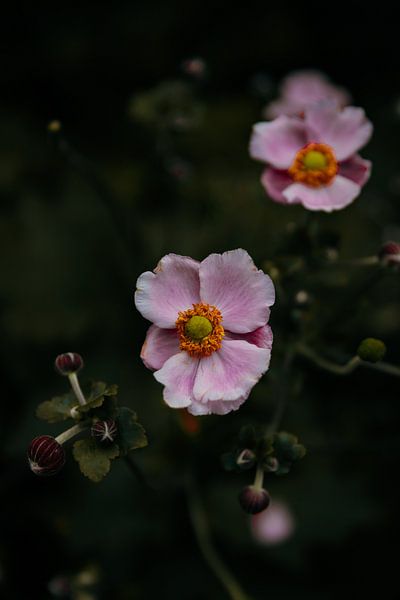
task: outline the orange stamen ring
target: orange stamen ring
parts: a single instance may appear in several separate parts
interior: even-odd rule
[[[180,349],[189,353],[190,356],[198,358],[210,356],[214,352],[220,349],[222,344],[222,340],[224,336],[224,329],[221,324],[222,320],[222,313],[214,306],[203,303],[193,304],[193,309],[189,309],[178,313],[178,319],[175,321],[180,342]],[[189,336],[187,325],[191,318],[197,317],[203,317],[208,320],[212,327],[211,332],[200,340],[194,338]]]
[[[298,151],[292,165],[288,170],[290,177],[296,182],[305,184],[314,187],[318,187],[330,184],[338,172],[338,164],[332,148],[326,144],[318,143],[308,143],[305,147]]]

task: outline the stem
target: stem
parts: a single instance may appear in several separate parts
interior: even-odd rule
[[[145,476],[143,472],[133,459],[128,453],[124,458],[124,459],[129,469],[134,476],[138,481],[141,484],[148,489],[154,492],[155,490],[150,485],[147,481]]]
[[[290,345],[285,355],[281,375],[280,375],[276,391],[277,403],[270,424],[267,429],[267,436],[272,435],[279,427],[281,422],[287,405],[288,397],[288,392],[289,373],[292,362],[295,355],[295,349]]]
[[[302,344],[299,344],[296,349],[298,353],[308,359],[321,368],[338,375],[347,375],[351,373],[359,367],[363,367],[378,371],[395,376],[400,377],[400,367],[384,362],[372,363],[364,361],[357,356],[352,357],[348,362],[343,365],[339,365],[320,356],[313,350],[307,346]]]
[[[81,389],[78,378],[76,373],[72,373],[68,375],[71,386],[80,405],[82,406],[86,404],[86,399]]]
[[[264,474],[264,469],[259,465],[258,464],[256,471],[254,482],[253,486],[261,490],[263,488]]]
[[[83,422],[75,425],[65,431],[57,436],[55,439],[61,446],[63,444],[73,437],[79,434],[80,433],[88,427],[89,421],[85,421]]]
[[[239,583],[221,559],[213,545],[206,514],[197,490],[193,481],[187,480],[185,488],[189,514],[194,533],[200,550],[206,563],[225,589],[231,600],[250,600],[249,596],[243,591]]]

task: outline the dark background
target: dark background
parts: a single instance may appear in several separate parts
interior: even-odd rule
[[[398,142],[400,135],[400,55],[397,50],[398,22],[384,4],[371,7],[364,2],[248,3],[241,5],[150,1],[138,2],[20,5],[3,14],[0,25],[2,46],[0,134],[0,295],[2,415],[0,421],[0,597],[19,600],[52,598],[50,582],[61,576],[72,579],[92,566],[96,569],[94,598],[225,598],[225,592],[201,559],[187,513],[182,474],[188,467],[198,480],[218,550],[252,598],[313,598],[360,597],[365,590],[396,599],[399,494],[396,483],[400,464],[398,379],[363,369],[344,379],[323,372],[297,358],[283,427],[297,434],[308,449],[308,455],[286,478],[269,480],[268,489],[291,507],[297,523],[295,535],[281,547],[263,548],[252,540],[246,516],[241,513],[235,496],[250,477],[223,473],[219,460],[243,423],[267,423],[275,404],[268,374],[239,413],[201,419],[201,434],[189,441],[181,431],[176,414],[162,404],[161,389],[141,363],[139,353],[147,325],[132,305],[136,277],[170,251],[201,259],[210,253],[243,246],[267,270],[271,260],[314,253],[304,209],[278,206],[267,199],[259,183],[260,166],[249,159],[247,149],[250,130],[268,100],[276,96],[279,79],[296,68],[319,68],[350,91],[356,104],[364,107],[376,130],[362,156],[373,160],[373,176],[358,201],[340,213],[314,217],[318,248],[334,244],[344,258],[374,254],[385,239],[400,238],[400,180]],[[36,404],[68,388],[52,367],[56,354],[71,350],[82,353],[87,366],[82,376],[119,383],[122,400],[136,410],[149,435],[150,445],[134,456],[158,492],[155,497],[139,485],[121,460],[101,485],[82,477],[72,457],[57,478],[37,479],[29,470],[24,454],[31,438],[40,433],[59,434],[61,426],[48,426],[35,418]],[[315,343],[324,353],[344,362],[366,335],[382,338],[388,346],[387,361],[400,363],[399,273],[384,271],[376,278],[369,270],[335,269],[328,275],[317,268],[281,281],[289,298],[289,308],[278,300],[272,315],[275,342],[270,374],[279,369],[286,339],[297,329],[315,328]],[[132,109],[132,98],[175,78],[194,86],[189,111],[194,123],[184,131],[170,133],[163,122],[149,121]],[[200,55],[207,63],[208,78],[194,84],[180,70],[183,59]],[[309,290],[314,303],[301,311],[292,300],[299,289]],[[48,134],[47,123],[59,118],[64,126],[60,135]],[[149,106],[154,96],[143,97]]]

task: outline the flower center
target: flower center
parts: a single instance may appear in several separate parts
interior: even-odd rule
[[[308,143],[305,147],[298,151],[294,160],[288,172],[292,179],[299,183],[303,183],[312,187],[318,187],[330,184],[337,173],[338,169],[338,164],[332,148],[326,144],[316,143]]]
[[[179,312],[176,324],[180,342],[180,349],[188,352],[193,357],[199,358],[211,355],[215,351],[221,348],[222,340],[224,336],[224,329],[221,324],[222,318],[221,312],[214,306],[203,303],[193,304],[193,308],[185,311]]]

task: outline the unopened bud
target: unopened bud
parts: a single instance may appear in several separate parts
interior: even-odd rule
[[[385,266],[395,267],[400,268],[400,243],[391,241],[384,243],[379,253],[379,257],[381,261],[381,263]]]
[[[59,374],[66,376],[76,373],[82,368],[84,364],[81,356],[76,353],[71,352],[58,355],[55,361],[55,367]]]
[[[28,450],[28,459],[31,470],[37,475],[44,476],[48,476],[56,474],[65,465],[65,453],[61,444],[53,437],[46,435],[42,435],[33,439]]]
[[[240,469],[244,470],[252,468],[255,464],[256,460],[256,456],[254,452],[252,450],[248,449],[244,449],[239,455],[236,460],[237,465]]]
[[[183,61],[182,66],[182,71],[186,74],[192,77],[199,79],[203,78],[206,73],[206,63],[202,58],[198,57],[194,57]]]
[[[247,513],[252,514],[256,514],[261,512],[269,506],[270,502],[270,496],[267,490],[263,488],[256,487],[255,485],[251,485],[246,487],[240,492],[239,497],[239,502],[243,510]]]
[[[99,443],[104,444],[112,444],[115,440],[117,433],[117,427],[116,423],[112,418],[107,420],[100,420],[94,423],[91,429],[91,433],[92,437],[96,439]]]
[[[369,362],[374,363],[378,362],[383,359],[386,352],[386,346],[381,340],[372,338],[365,338],[360,344],[357,351],[357,355],[363,360]]]

